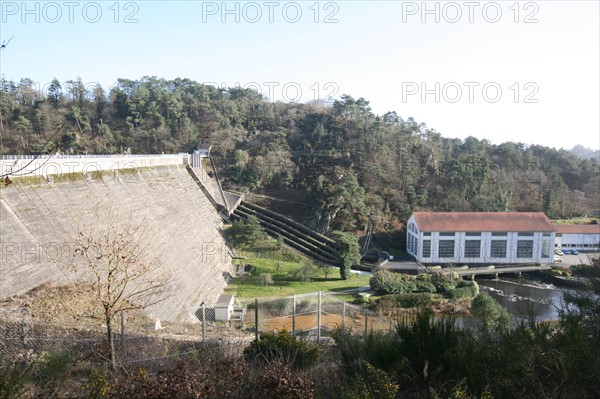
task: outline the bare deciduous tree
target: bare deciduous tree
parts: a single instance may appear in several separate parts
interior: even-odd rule
[[[317,266],[322,270],[325,275],[325,279],[328,279],[328,275],[329,273],[332,269],[332,267],[326,264],[322,263],[318,263]]]
[[[71,268],[78,274],[91,283],[96,293],[97,301],[101,305],[106,329],[111,364],[114,369],[116,364],[113,336],[113,324],[115,316],[120,312],[135,309],[143,309],[156,304],[168,298],[172,290],[168,289],[174,282],[171,275],[161,270],[158,256],[153,254],[150,237],[143,221],[135,223],[119,214],[112,205],[104,209],[97,208],[91,222],[84,226],[79,224]]]
[[[299,269],[295,270],[294,275],[295,278],[302,282],[308,282],[310,281],[315,269],[313,264],[311,262],[307,261],[303,263],[303,265]]]
[[[274,282],[270,273],[261,273],[259,277],[261,282],[263,286],[272,285],[274,284]]]

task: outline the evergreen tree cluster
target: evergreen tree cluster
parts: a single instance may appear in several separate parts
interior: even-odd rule
[[[404,120],[395,111],[376,116],[365,99],[343,95],[331,105],[318,102],[304,104],[269,102],[254,90],[239,88],[220,89],[187,79],[166,80],[154,77],[144,77],[138,80],[121,79],[108,91],[98,85],[86,85],[80,78],[62,83],[55,79],[45,90],[38,90],[31,78],[15,82],[2,79],[0,91],[0,154],[34,154],[41,150],[62,123],[67,124],[52,141],[52,151],[69,154],[158,153],[192,152],[201,143],[213,146],[213,153],[225,187],[271,195],[310,205],[304,211],[305,221],[317,218],[323,231],[365,231],[371,223],[375,231],[395,231],[412,211],[544,211],[551,217],[568,217],[598,214],[600,207],[600,169],[597,160],[581,159],[566,151],[543,146],[509,142],[497,145],[471,136],[463,140],[442,137],[439,132],[411,118]],[[483,126],[479,136],[487,136]]]

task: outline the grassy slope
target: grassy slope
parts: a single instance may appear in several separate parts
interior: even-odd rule
[[[316,267],[310,282],[300,282],[293,276],[294,271],[302,267],[302,263],[277,261],[273,259],[255,258],[249,258],[243,262],[253,266],[257,269],[250,275],[242,277],[235,277],[226,290],[226,293],[234,295],[243,302],[248,302],[256,298],[277,297],[317,291],[330,292],[338,292],[369,285],[369,276],[360,275],[352,273],[348,280],[341,280],[338,268],[330,268],[327,279],[323,270]],[[261,284],[260,273],[271,273],[274,284],[266,287]],[[280,270],[276,270],[279,262]]]

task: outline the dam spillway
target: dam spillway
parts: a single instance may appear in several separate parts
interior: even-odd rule
[[[93,213],[94,209],[111,204],[118,208],[120,214],[127,215],[133,220],[143,220],[155,243],[162,270],[173,275],[177,286],[166,300],[147,309],[150,315],[168,321],[194,321],[194,313],[201,303],[214,304],[226,285],[226,278],[231,270],[231,258],[223,237],[223,223],[214,207],[186,169],[186,159],[184,154],[179,156],[104,157],[102,161],[79,158],[52,159],[54,166],[22,177],[12,177],[13,183],[0,189],[0,296],[4,298],[22,294],[42,284],[51,282],[61,284],[69,282],[73,277],[47,257],[46,249],[68,251],[76,236],[75,219]],[[13,167],[13,160],[3,160],[2,172],[6,172],[8,163]],[[56,173],[55,170],[66,171],[70,173]],[[70,169],[64,168],[67,161]]]

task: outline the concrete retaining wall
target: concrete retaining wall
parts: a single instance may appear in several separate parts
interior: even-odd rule
[[[151,315],[167,321],[196,321],[194,314],[200,303],[214,304],[225,287],[227,273],[232,271],[230,256],[223,238],[223,225],[215,209],[190,175],[183,164],[184,157],[160,156],[156,157],[125,157],[123,161],[136,163],[140,168],[133,174],[92,173],[89,179],[82,175],[75,177],[35,181],[31,179],[13,179],[13,184],[0,188],[0,217],[2,234],[0,240],[0,298],[24,293],[46,282],[64,283],[74,278],[49,258],[48,253],[64,253],[72,250],[78,223],[92,220],[93,211],[112,203],[123,216],[133,221],[143,221],[153,241],[153,256],[157,254],[163,271],[173,274],[177,281],[171,297],[149,309]],[[121,160],[111,158],[97,165],[113,165]],[[141,167],[162,162],[173,165],[167,166]],[[81,164],[92,159],[86,158]],[[73,157],[64,160],[71,162]]]

